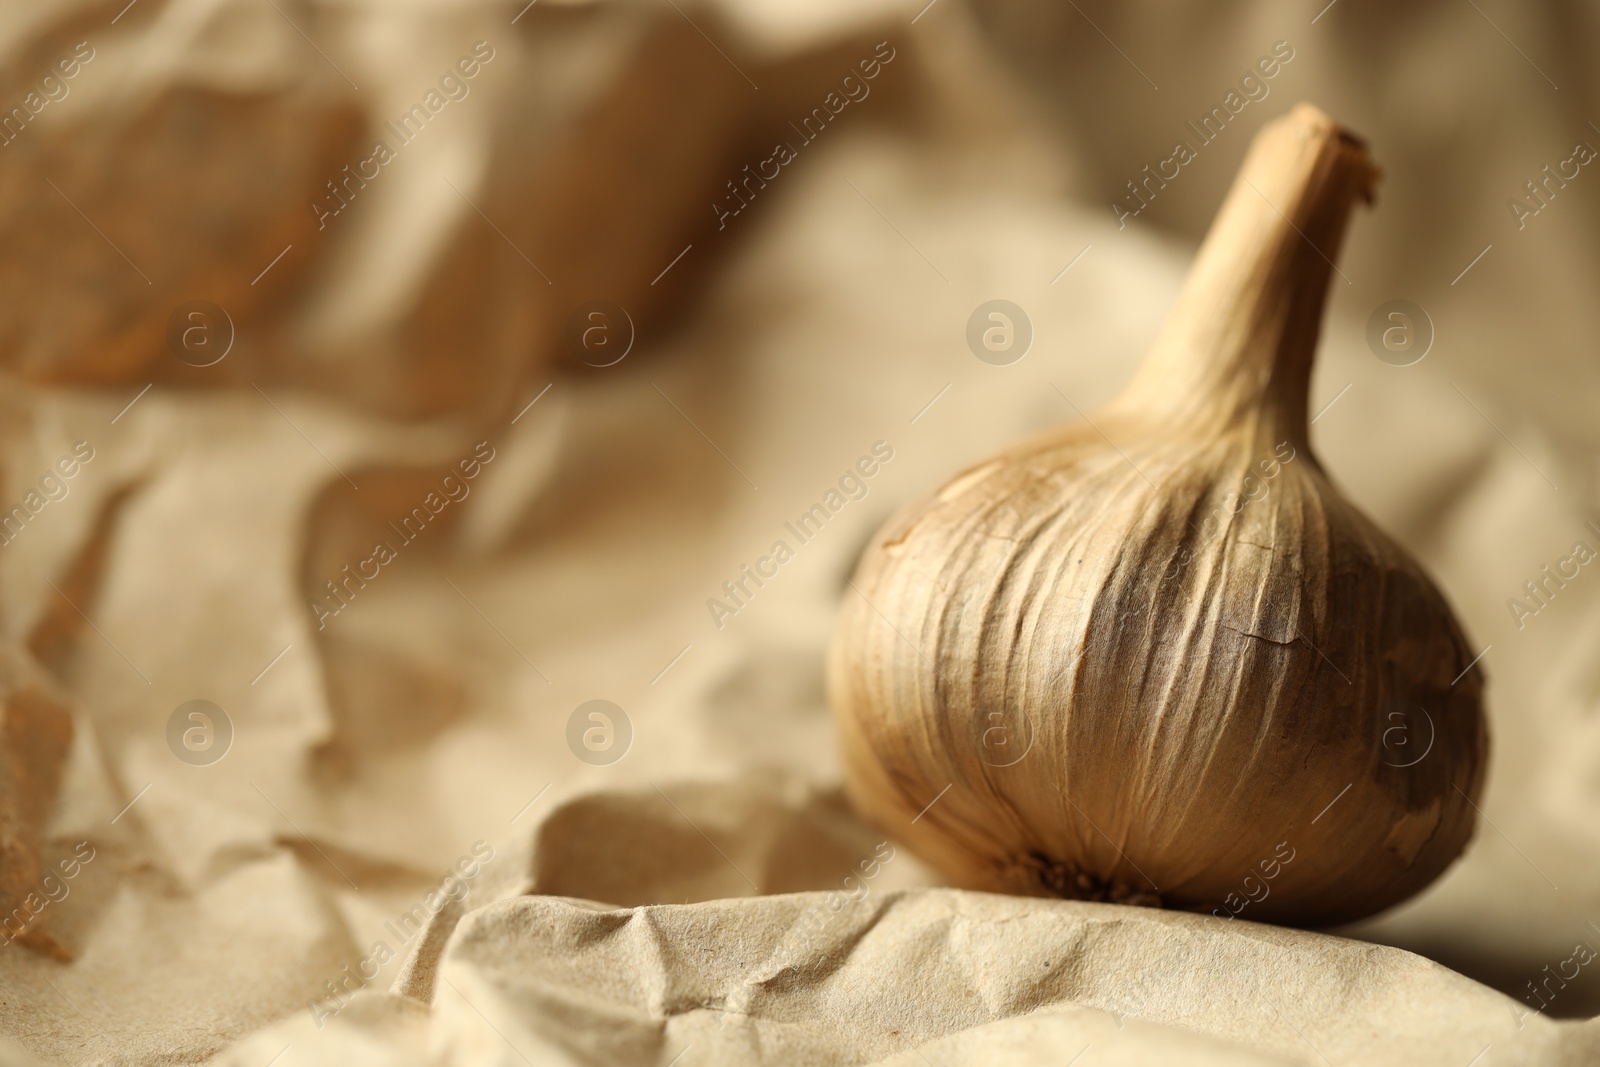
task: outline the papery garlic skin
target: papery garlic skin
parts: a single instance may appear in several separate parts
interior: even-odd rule
[[[866,552],[847,595],[829,662],[829,692],[841,733],[849,794],[867,815],[962,887],[1149,904],[1313,926],[1356,920],[1413,895],[1456,859],[1470,837],[1488,749],[1478,668],[1445,600],[1419,566],[1333,488],[1305,442],[1306,382],[1331,261],[1349,208],[1376,180],[1362,145],[1305,106],[1262,133],[1161,338],[1127,392],[1099,414],[1037,437],[971,469],[891,519]]]

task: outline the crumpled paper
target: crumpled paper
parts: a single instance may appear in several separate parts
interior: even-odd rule
[[[0,948],[0,1050],[14,1063],[936,1063],[1581,1064],[1600,1056],[1591,971],[1574,946],[1596,943],[1594,648],[1600,589],[1579,578],[1521,631],[1504,605],[1596,515],[1591,412],[1597,383],[1550,348],[1525,349],[1514,385],[1490,388],[1524,303],[1577,331],[1590,315],[1569,296],[1597,279],[1581,227],[1549,228],[1504,251],[1566,263],[1559,285],[1484,261],[1454,288],[1455,244],[1408,295],[1437,310],[1438,351],[1405,373],[1375,360],[1363,337],[1369,307],[1393,292],[1337,293],[1313,390],[1317,450],[1333,476],[1434,571],[1486,652],[1495,754],[1478,838],[1466,857],[1422,898],[1355,930],[1325,934],[1128,907],[999,897],[940,888],[888,828],[866,826],[845,803],[821,681],[822,652],[858,549],[895,505],[1000,444],[1109,398],[1159,325],[1192,247],[1151,227],[1118,228],[1092,178],[1111,156],[1165,140],[1162,112],[1129,102],[1123,127],[1052,131],[1038,119],[1045,90],[1007,80],[1003,30],[950,0],[922,13],[751,5],[678,13],[625,4],[380,8],[146,0],[137,6],[77,4],[63,28],[13,23],[11,56],[91,32],[101,52],[23,136],[75,128],[123,86],[174,79],[259,88],[312,69],[337,97],[341,70],[386,117],[480,38],[502,50],[428,151],[408,153],[296,268],[275,317],[240,314],[239,347],[219,364],[62,381],[10,376],[0,423],[3,505],[26,510],[0,550],[5,656],[73,717],[58,786],[7,765],[0,819],[7,896],[92,849],[46,896],[34,929],[70,959],[19,941]],[[519,109],[544,117],[529,157],[555,152],[662,17],[706,26],[698,62],[777,70],[872,37],[898,50],[873,89],[722,232],[671,330],[645,330],[625,360],[602,369],[509,343],[541,322],[490,315],[456,352],[408,365],[408,314],[472,325],[441,266],[494,243],[471,204],[514,213],[502,120]],[[879,441],[894,453],[856,499],[728,618],[705,604]],[[1274,89],[1337,108],[1353,41],[1341,4]],[[1021,303],[1036,327],[1033,351],[1008,368],[978,362],[963,341],[967,315],[996,294]],[[1386,199],[1354,221],[1347,269],[1424,277]],[[1414,202],[1423,181],[1388,142],[1439,102],[1429,97],[1368,120],[1400,203]],[[1208,14],[1205,33],[1267,43],[1278,30],[1244,8]],[[1087,22],[1056,43],[1104,77],[1121,63]],[[1085,8],[1133,56],[1149,61],[1161,30]],[[19,282],[37,309],[65,291],[44,246]],[[19,784],[56,795],[42,831],[11,815]],[[1235,77],[1233,60],[1165,55],[1196,85]],[[1192,179],[1221,189],[1247,139],[1241,129]],[[452,362],[487,377],[438,399],[423,384]],[[1507,114],[1544,84],[1498,83]],[[1199,195],[1177,226],[1196,233],[1215,205]],[[69,479],[58,464],[83,441],[94,455]],[[543,225],[532,213],[502,221],[520,240]],[[552,67],[555,40],[595,61]],[[521,293],[498,266],[475,283]],[[1499,41],[1466,9],[1456,29]],[[1557,369],[1566,396],[1535,406]],[[1151,91],[1124,69],[1118,92]],[[605,724],[580,711],[610,701]]]

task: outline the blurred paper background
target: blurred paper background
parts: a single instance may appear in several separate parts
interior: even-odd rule
[[[0,900],[28,929],[0,950],[0,1048],[16,1063],[959,1063],[1586,1063],[1600,1055],[1600,978],[1574,951],[1600,942],[1600,580],[1587,565],[1532,614],[1508,607],[1598,523],[1600,178],[1577,147],[1600,146],[1600,12],[1575,3],[935,3],[116,0],[0,10],[0,363],[4,366]],[[1142,356],[1255,129],[1305,99],[1369,139],[1386,178],[1348,237],[1313,386],[1314,444],[1336,482],[1430,568],[1485,654],[1493,753],[1481,825],[1469,853],[1423,896],[1338,937],[1105,905],[998,898],[947,890],[842,799],[821,659],[853,560],[891,509],[996,447],[1108,400]],[[707,608],[863,455],[892,455],[849,503],[729,617]],[[967,318],[988,299],[1012,300],[1032,321],[1027,355],[997,367],[967,348]],[[1420,307],[1432,343],[1415,363],[1369,345],[1369,319],[1395,299]],[[1216,106],[1228,121],[1171,179],[1132,192]],[[1276,74],[1239,87],[1271,55]]]

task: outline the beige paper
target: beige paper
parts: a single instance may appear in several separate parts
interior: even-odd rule
[[[1084,9],[1161,88],[1151,89],[1089,24],[1017,6],[975,15],[951,0],[884,30],[896,58],[730,227],[679,319],[605,370],[527,359],[495,389],[426,412],[361,393],[362,360],[375,360],[479,216],[461,199],[495,187],[491,143],[520,91],[546,102],[552,152],[581,101],[601,99],[657,9],[622,5],[472,6],[259,5],[144,0],[129,12],[78,4],[70,35],[93,35],[100,55],[22,134],[44,138],[107,106],[121,80],[261,87],[313,68],[385,119],[481,38],[500,50],[481,81],[402,156],[300,268],[307,288],[216,367],[157,385],[7,382],[0,506],[11,508],[82,441],[95,453],[0,551],[6,655],[47,676],[76,725],[48,829],[20,837],[43,871],[93,848],[37,924],[72,960],[17,943],[0,948],[0,1059],[37,1064],[786,1063],[1585,1064],[1600,1058],[1593,966],[1556,981],[1579,941],[1599,947],[1594,649],[1600,582],[1586,569],[1519,630],[1505,605],[1595,519],[1594,254],[1584,173],[1520,233],[1502,202],[1583,131],[1581,85],[1551,90],[1472,9],[1421,13],[1420,53],[1376,96],[1360,4],[1295,15],[1158,6],[1143,17]],[[1332,477],[1431,568],[1485,654],[1494,751],[1480,832],[1465,858],[1421,898],[1345,936],[1134,908],[989,896],[940,888],[887,828],[865,826],[842,799],[821,658],[857,551],[893,507],[998,445],[1108,399],[1144,352],[1250,132],[1230,130],[1172,190],[1170,214],[1121,228],[1103,201],[1181,129],[1185,102],[1219,97],[1247,62],[1285,35],[1300,49],[1248,123],[1308,97],[1370,135],[1390,178],[1376,208],[1356,217],[1313,388],[1315,446]],[[853,38],[889,15],[753,4],[723,11],[738,57],[771,67]],[[720,627],[706,605],[880,440],[894,457]],[[1377,362],[1363,338],[1371,307],[1401,295],[1435,314],[1436,349],[1411,369]],[[1035,348],[1009,368],[979,363],[962,336],[972,308],[998,295],[1026,308]],[[233,736],[221,760],[185,763],[182,749],[168,723],[195,699],[221,707]],[[596,698],[622,709],[632,738],[614,763],[568,739],[574,712]],[[1476,169],[1430,167],[1442,129],[1503,150]],[[1500,24],[1564,79],[1542,7]],[[62,284],[45,248],[10,299],[47,306]],[[383,538],[395,557],[331,602],[324,586],[369,560]],[[1020,39],[1059,49],[1055,82],[1016,58]],[[268,264],[253,247],[219,267],[248,279]],[[409,541],[388,527],[421,506],[429,520]],[[586,59],[560,68],[543,44],[559,38]],[[95,222],[114,240],[129,222],[109,206]],[[41,30],[12,25],[10,56]]]

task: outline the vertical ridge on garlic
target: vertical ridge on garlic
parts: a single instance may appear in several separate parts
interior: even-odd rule
[[[1306,411],[1311,363],[1340,240],[1355,202],[1370,199],[1378,175],[1362,143],[1304,104],[1259,133],[1160,335],[1123,394],[1088,419],[1048,431],[970,469],[893,517],[866,550],[843,608],[829,661],[829,694],[841,735],[848,789],[857,806],[959,885],[1007,892],[1157,904],[1312,926],[1356,919],[1415,894],[1458,856],[1470,836],[1488,748],[1477,670],[1448,604],[1418,565],[1334,489],[1308,448]]]

